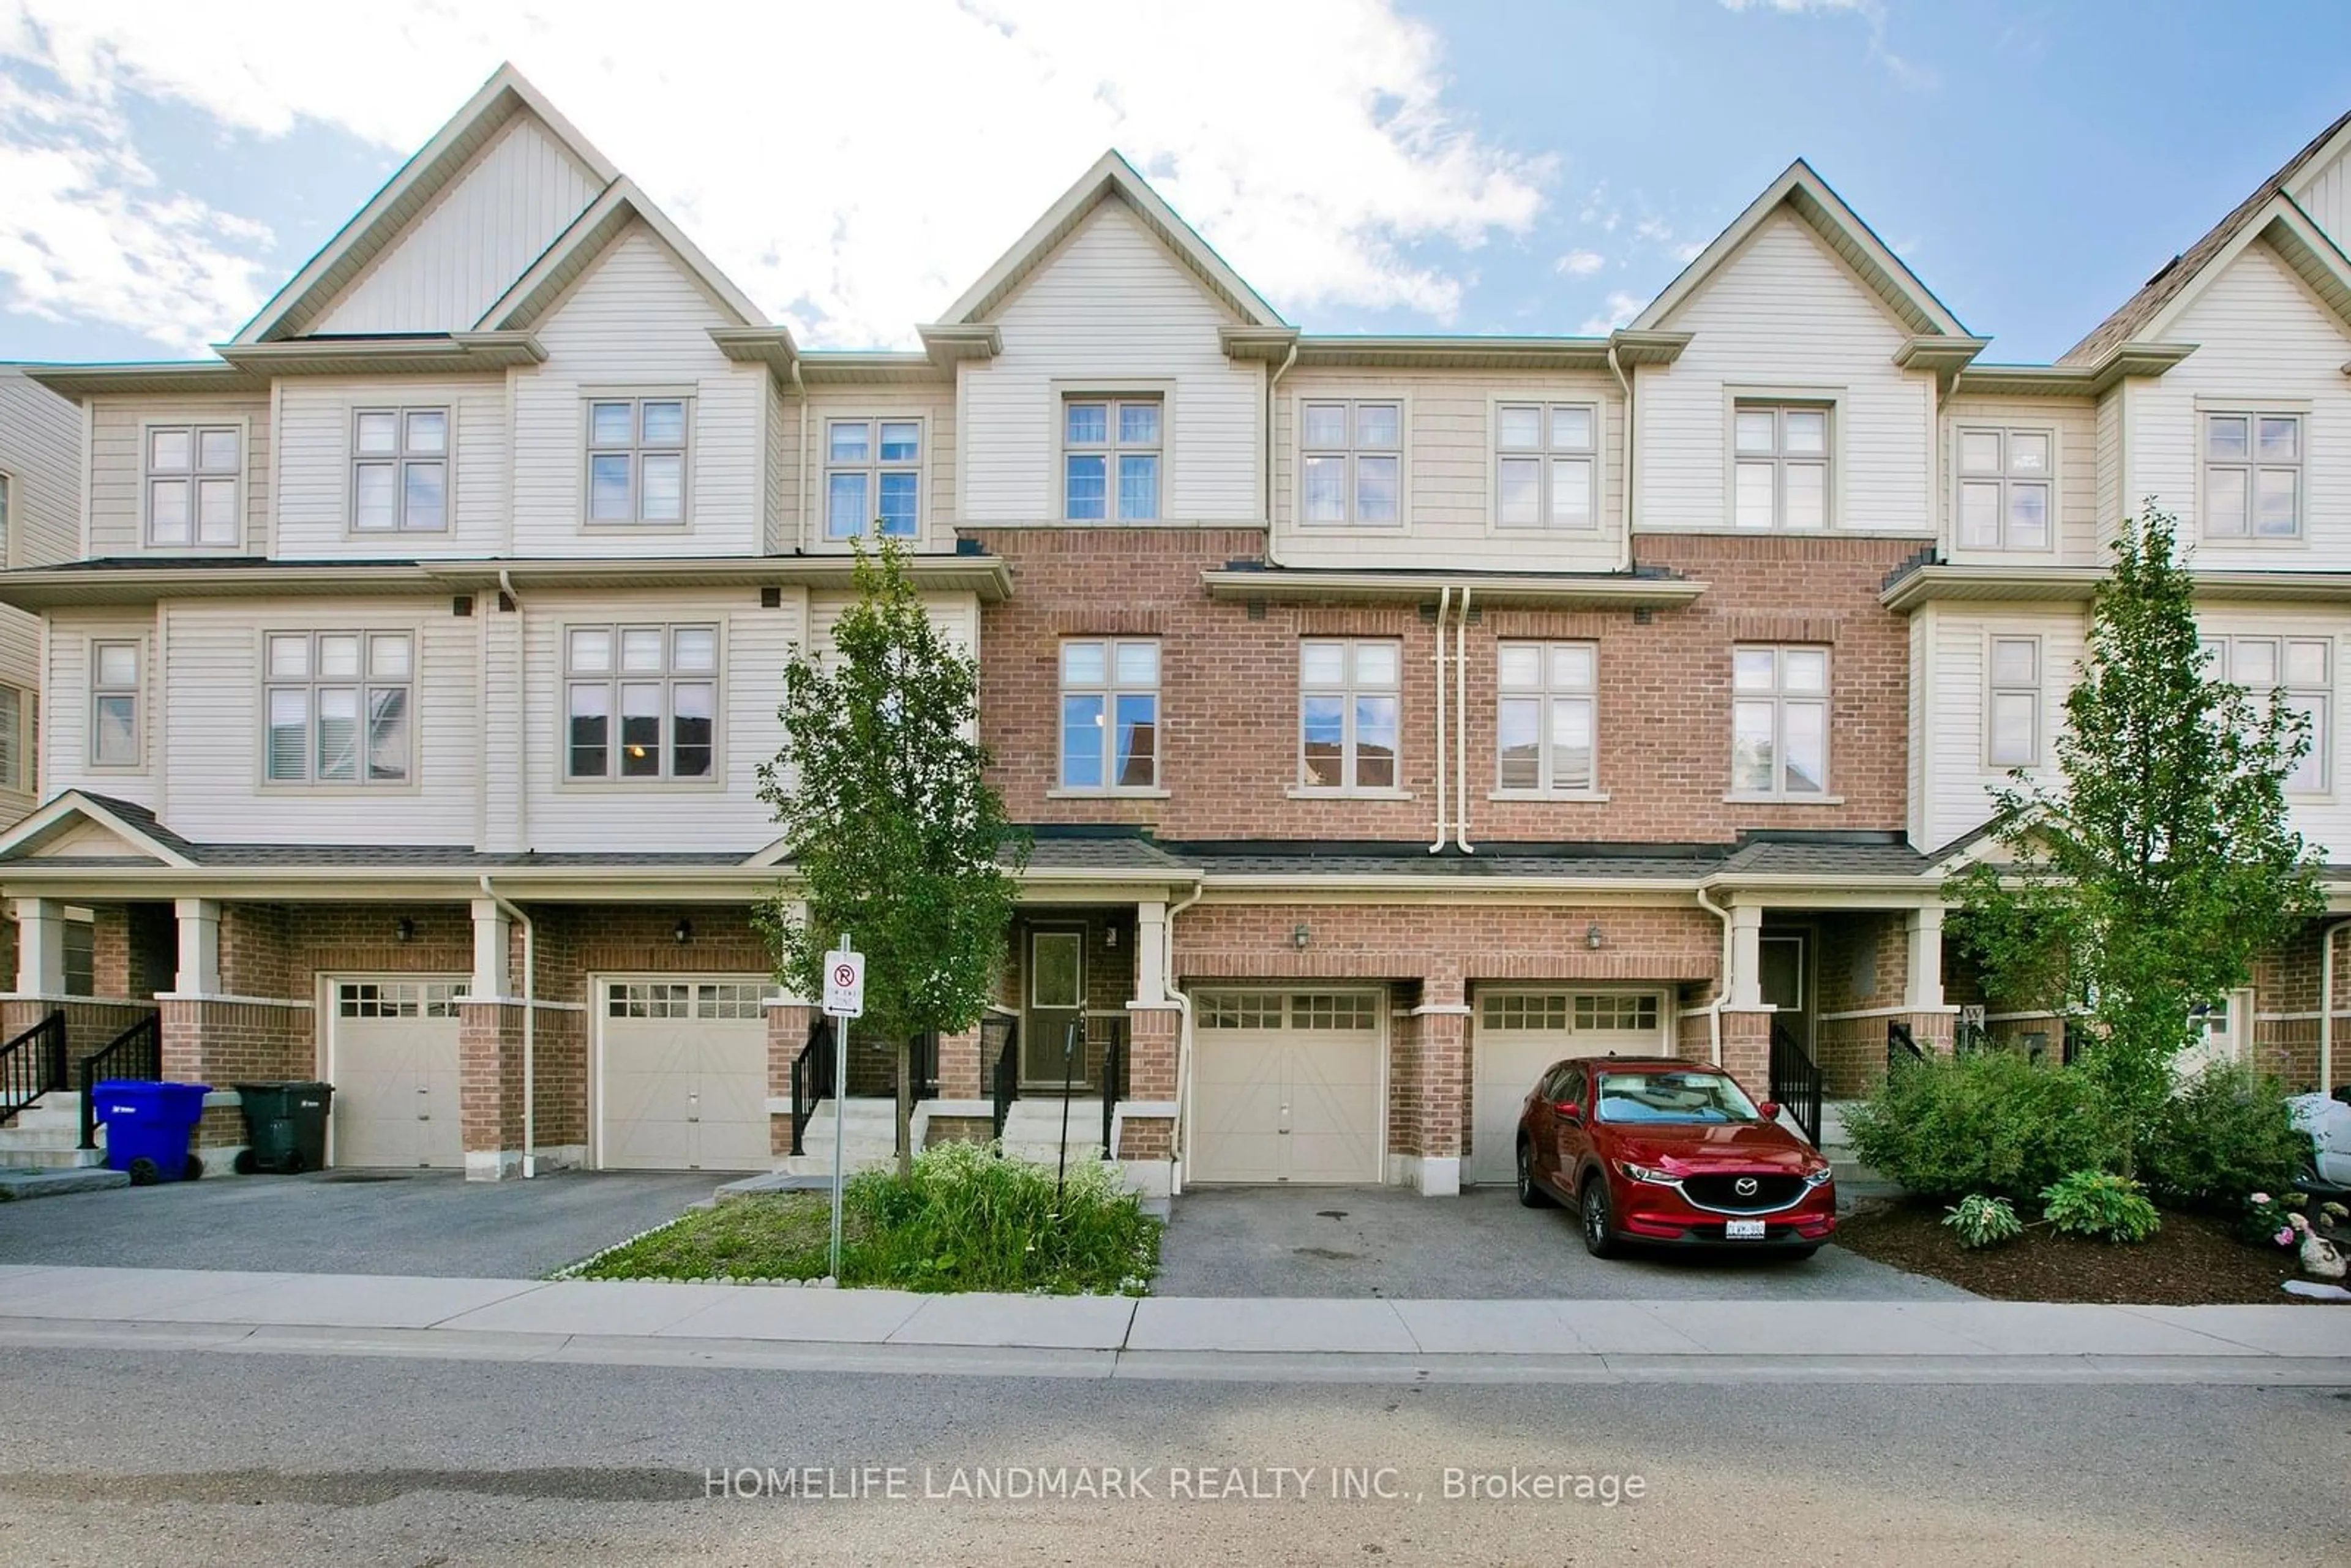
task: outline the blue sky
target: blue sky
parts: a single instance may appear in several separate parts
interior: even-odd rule
[[[511,57],[775,317],[821,346],[902,342],[967,285],[1106,145],[1120,145],[1289,318],[1316,331],[1572,332],[1604,329],[1652,295],[1795,155],[1805,156],[2002,360],[2043,360],[2062,351],[2351,102],[2351,7],[2273,5],[2217,15],[2209,5],[1905,4],[1900,0],[1662,0],[1638,5],[1313,1],[1113,9],[1065,0],[880,0],[850,15],[807,5],[748,14],[679,1],[655,14],[607,1],[492,0],[419,5],[353,47],[292,0],[258,0],[201,18],[140,0],[0,0],[0,359],[179,359],[226,337],[503,58]],[[773,62],[751,87],[741,61]]]

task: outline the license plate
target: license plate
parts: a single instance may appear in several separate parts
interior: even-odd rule
[[[1729,1219],[1725,1222],[1725,1239],[1762,1239],[1766,1233],[1766,1223],[1761,1219]]]

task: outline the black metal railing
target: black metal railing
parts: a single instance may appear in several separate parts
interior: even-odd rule
[[[47,1093],[62,1091],[68,1086],[66,1017],[62,1010],[52,1010],[35,1024],[0,1045],[0,1120],[5,1120],[31,1106]]]
[[[1786,1025],[1775,1022],[1770,1035],[1770,1096],[1795,1120],[1808,1141],[1819,1146],[1823,1085],[1821,1069]]]
[[[1917,1043],[1910,1025],[1901,1020],[1890,1020],[1887,1029],[1887,1070],[1889,1074],[1904,1062],[1924,1063],[1927,1054]]]
[[[988,1073],[992,1102],[993,1137],[1001,1139],[1012,1104],[1019,1093],[1019,1018],[1007,1014],[989,1014],[981,1023],[981,1059]]]
[[[937,1097],[939,1039],[935,1030],[915,1035],[910,1042],[909,1061],[914,1087],[912,1098],[916,1102]]]
[[[1954,1039],[1954,1055],[1963,1056],[1991,1048],[1991,1035],[1987,1024],[1962,1015],[1955,1025]]]
[[[791,1070],[792,1112],[790,1154],[796,1157],[804,1155],[804,1132],[820,1102],[833,1093],[834,1058],[832,1027],[830,1018],[820,1016],[812,1022],[806,1045],[795,1059]]]
[[[78,1079],[81,1095],[79,1147],[86,1150],[96,1148],[96,1113],[94,1086],[98,1082],[112,1080],[161,1081],[162,1073],[160,1013],[150,1013],[115,1036],[108,1044],[79,1061]]]
[[[1118,1155],[1113,1137],[1115,1107],[1127,1092],[1128,1055],[1127,1019],[1105,1019],[1106,1034],[1100,1070],[1102,1126],[1102,1145],[1105,1159],[1115,1159]]]

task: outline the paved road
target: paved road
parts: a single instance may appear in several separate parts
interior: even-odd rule
[[[1155,1291],[1164,1295],[1418,1298],[1823,1300],[1971,1300],[1957,1286],[1894,1270],[1832,1246],[1808,1260],[1657,1253],[1603,1261],[1585,1253],[1573,1218],[1561,1208],[1524,1209],[1507,1188],[1475,1188],[1453,1199],[1426,1199],[1403,1188],[1195,1189],[1175,1201]]]
[[[556,1173],[524,1182],[467,1183],[457,1171],[329,1172],[297,1176],[235,1177],[79,1194],[0,1206],[0,1263],[509,1278],[537,1277],[675,1217],[690,1204],[708,1198],[724,1176]]]
[[[284,1356],[185,1355],[56,1349],[0,1365],[0,1398],[12,1412],[73,1409],[76,1417],[0,1425],[0,1560],[15,1564],[511,1563],[653,1565],[842,1562],[1719,1563],[2343,1563],[2351,1542],[2351,1398],[2325,1390],[2158,1386],[1405,1387],[942,1378]],[[964,1467],[1148,1467],[1149,1501],[922,1500]],[[709,1470],[864,1464],[905,1467],[914,1499],[822,1501],[705,1495]],[[1505,1474],[1514,1463],[1529,1473],[1641,1477],[1638,1502],[1445,1500],[1445,1469]],[[1280,1500],[1170,1499],[1173,1468],[1243,1468]],[[1332,1466],[1353,1466],[1399,1498],[1335,1502],[1327,1495]],[[1315,1470],[1302,1502],[1277,1468]]]

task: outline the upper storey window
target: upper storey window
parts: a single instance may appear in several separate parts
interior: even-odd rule
[[[1733,716],[1731,792],[1737,798],[1803,800],[1824,798],[1828,735],[1829,653],[1825,648],[1795,646],[1740,646],[1733,651]]]
[[[1596,526],[1596,409],[1587,404],[1503,404],[1497,413],[1497,522],[1505,526],[1588,529]]]
[[[1164,445],[1163,400],[1155,397],[1071,398],[1063,408],[1064,517],[1072,521],[1149,521],[1161,517]]]
[[[914,420],[838,420],[829,422],[827,442],[827,537],[834,541],[862,538],[870,528],[886,538],[913,538],[920,532],[920,467],[923,442],[923,424]]]
[[[1301,425],[1302,521],[1311,524],[1392,526],[1401,522],[1402,405],[1395,401],[1315,401],[1303,404]]]
[[[1964,548],[1991,549],[2046,549],[2052,541],[2052,481],[2053,437],[2048,430],[1969,428],[1959,432],[1959,543]]]
[[[267,719],[264,775],[272,783],[367,784],[404,783],[410,779],[410,718],[414,663],[413,636],[408,632],[313,632],[268,633],[266,667]]]
[[[2303,529],[2304,419],[2300,413],[2250,411],[2207,413],[2202,417],[2204,535],[2215,538],[2294,538]]]
[[[152,546],[234,547],[241,542],[239,485],[241,431],[237,426],[149,426],[145,432],[144,480],[147,542]]]
[[[422,409],[364,409],[354,412],[352,516],[355,531],[444,531],[448,519],[448,411],[444,408]]]
[[[574,626],[566,639],[567,737],[565,775],[568,779],[707,779],[713,777],[718,664],[718,629],[708,625]]]
[[[1741,402],[1734,408],[1734,525],[1740,529],[1819,529],[1829,526],[1831,411],[1825,405]]]
[[[686,401],[680,398],[593,399],[589,405],[589,522],[606,525],[672,525],[684,522],[689,413]]]

